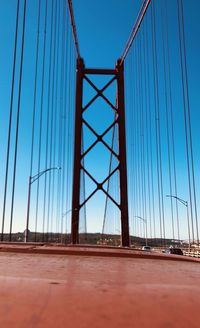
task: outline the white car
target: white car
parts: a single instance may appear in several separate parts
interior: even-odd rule
[[[144,251],[151,251],[151,247],[146,245],[147,246],[143,246],[142,249]]]

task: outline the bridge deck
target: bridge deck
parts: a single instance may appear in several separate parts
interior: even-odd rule
[[[171,256],[143,255],[129,250],[99,249],[83,247],[77,248],[49,247],[29,245],[24,247],[20,246],[0,245],[0,260],[0,315],[2,328],[53,327],[88,327],[164,327],[188,327],[199,327],[200,291],[200,261],[183,261],[183,257]],[[131,255],[125,257],[122,253]]]

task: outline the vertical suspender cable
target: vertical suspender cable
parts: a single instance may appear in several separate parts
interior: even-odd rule
[[[193,244],[194,242],[194,231],[193,212],[192,193],[191,188],[192,188],[191,184],[191,179],[190,174],[191,170],[190,167],[189,148],[190,137],[188,136],[188,132],[187,113],[187,101],[186,96],[187,98],[188,94],[186,95],[184,80],[184,69],[183,54],[183,50],[184,52],[183,46],[181,26],[181,17],[179,1],[181,0],[177,0],[178,20],[179,41],[180,55],[181,75],[181,80],[183,97],[183,101],[184,119],[185,132],[186,150],[187,165],[188,183],[189,188],[190,208],[191,214],[192,232]]]
[[[52,75],[52,81],[51,100],[51,104],[50,123],[50,141],[49,145],[50,149],[49,160],[49,167],[53,166],[52,165],[52,154],[53,130],[53,123],[54,103],[54,99],[55,79],[55,57],[56,48],[54,43],[53,51],[53,55],[52,64],[53,68]],[[49,234],[50,216],[51,192],[52,176],[51,172],[49,172],[48,191],[48,201],[47,220],[47,240],[48,242]],[[54,2],[55,13],[54,16],[54,21],[52,24],[54,27],[54,37],[53,39],[56,44],[56,40],[57,14],[57,2]]]
[[[33,161],[34,147],[35,126],[35,119],[36,107],[37,89],[38,70],[39,49],[39,42],[40,28],[40,24],[41,6],[41,0],[39,0],[38,3],[38,16],[37,35],[37,39],[36,44],[37,42],[36,49],[36,53],[35,70],[34,89],[34,96],[33,105],[32,124],[32,128],[31,147],[31,152],[30,169],[30,176],[32,176]]]
[[[134,211],[135,203],[135,184],[134,165],[134,158],[135,138],[135,129],[132,129],[132,124],[130,123],[134,122],[134,85],[133,62],[133,55],[131,55],[130,58],[130,70],[129,74],[130,74],[129,78],[130,84],[130,92],[131,98],[130,109],[130,113],[129,111],[130,119],[126,121],[129,122],[129,130],[131,143],[130,148],[131,146],[130,161],[130,165],[129,163],[130,168],[129,179],[131,188],[130,191],[130,195],[132,195],[131,204],[132,204],[131,208],[132,226],[132,233],[133,235],[135,231],[134,226],[134,221],[135,223],[134,216],[136,215]]]
[[[141,32],[141,38],[139,41],[139,56],[140,60],[139,69],[139,75],[140,77],[139,82],[139,87],[140,87],[139,91],[139,95],[141,95],[140,99],[140,125],[139,123],[140,129],[140,135],[139,133],[140,141],[140,163],[141,183],[141,189],[142,193],[141,198],[142,212],[142,217],[145,221],[147,226],[146,210],[146,206],[145,187],[145,180],[144,161],[144,114],[143,89],[143,67],[142,63],[143,59],[142,52],[142,40],[141,40],[143,36]],[[143,237],[145,240],[145,231],[143,231]]]
[[[102,235],[106,234],[105,233],[105,227],[107,215],[108,203],[108,196],[106,195],[105,205],[104,210],[103,222],[102,229]],[[112,129],[112,133],[111,146],[112,151],[114,148],[114,144],[115,128],[116,124],[115,124]],[[112,164],[113,154],[111,151],[110,156],[109,166],[108,173],[108,177],[111,173],[112,169]],[[108,180],[107,189],[107,193],[109,193],[110,189],[110,179]],[[116,119],[116,113],[115,111],[114,120],[115,121]]]
[[[71,176],[72,172],[71,167],[72,169],[72,163],[70,160],[72,157],[72,147],[73,143],[72,140],[74,139],[73,136],[72,132],[74,127],[73,126],[74,118],[75,120],[74,113],[72,103],[72,97],[73,87],[72,89],[73,84],[71,80],[72,74],[72,68],[73,64],[72,59],[73,52],[72,45],[73,39],[72,41],[72,36],[70,33],[70,38],[68,54],[69,61],[68,62],[68,90],[69,94],[68,101],[68,124],[67,128],[68,132],[68,136],[67,155],[67,163],[66,167],[67,173],[67,180],[66,187],[67,185],[66,192],[66,204],[68,209],[69,207],[69,203],[71,203],[70,194],[70,190],[71,190],[70,186],[71,182]],[[66,220],[66,234],[67,232],[67,224],[68,222]]]
[[[165,14],[166,34],[166,39],[167,59],[167,67],[169,83],[169,97],[170,117],[171,132],[172,146],[172,153],[173,169],[174,185],[175,195],[177,198],[177,184],[176,165],[175,147],[174,128],[173,110],[172,99],[172,92],[171,73],[170,61],[169,44],[169,37],[168,33],[169,27],[168,16],[168,12],[166,6],[165,7]],[[179,220],[178,201],[176,198],[176,216],[177,232],[178,240],[180,240],[180,235]]]
[[[138,124],[137,125],[138,117],[138,103],[139,99],[138,94],[138,87],[137,89],[138,83],[137,75],[138,71],[138,65],[137,60],[138,60],[137,56],[138,52],[137,46],[137,42],[136,40],[136,45],[134,48],[134,54],[133,60],[135,69],[134,80],[134,120],[135,124],[134,135],[134,165],[135,171],[134,169],[135,175],[134,173],[135,179],[135,224],[136,236],[140,237],[139,236],[139,230],[138,219],[136,219],[137,214],[138,216],[139,210],[139,204],[138,200],[139,194],[138,189],[139,191],[139,184],[138,165],[137,161],[138,141],[138,132],[137,128]]]
[[[149,224],[150,236],[152,239],[152,211],[151,200],[153,196],[152,194],[151,196],[150,185],[150,160],[149,141],[149,137],[150,129],[151,121],[150,123],[151,117],[149,117],[150,100],[150,96],[148,86],[149,81],[148,80],[148,67],[147,62],[148,54],[147,56],[148,51],[147,34],[147,23],[146,21],[146,25],[144,21],[144,68],[145,70],[144,79],[146,98],[145,114],[146,126],[146,130],[145,128],[146,134],[146,144],[147,164],[147,180],[148,200],[149,220]]]
[[[150,230],[151,221],[151,217],[147,217],[147,194],[146,167],[146,162],[147,156],[145,156],[145,142],[146,140],[145,135],[147,134],[146,123],[146,114],[145,116],[146,108],[146,104],[144,100],[143,106],[142,117],[142,135],[143,135],[142,139],[142,143],[143,163],[142,167],[143,171],[143,175],[144,193],[144,217],[146,224],[146,235],[147,237],[148,225]],[[143,56],[143,68],[142,66],[143,72],[142,71],[143,78],[143,92],[144,98],[145,100],[146,89],[146,77],[145,72],[146,74],[145,67],[146,63],[145,54],[145,46],[144,27],[142,35],[143,37],[143,43],[142,41],[143,47],[142,45],[143,51],[142,50]]]
[[[84,228],[83,232],[86,234],[87,232],[87,217],[86,204],[84,204],[83,209],[83,218]],[[83,181],[82,179],[83,187],[83,201],[85,201],[86,197],[86,188],[85,181],[86,183],[85,178],[85,173],[83,170]],[[81,149],[83,155],[84,152],[84,134],[83,136],[84,132],[82,127],[82,142]],[[85,164],[84,163],[84,156],[82,160],[83,162],[83,168]],[[86,237],[86,235],[84,236]]]
[[[63,13],[62,18],[62,34],[61,38],[62,42],[61,55],[60,76],[60,100],[59,121],[59,126],[58,147],[58,163],[59,167],[62,167],[62,158],[63,152],[62,154],[63,136],[63,123],[64,115],[63,110],[64,96],[64,92],[66,92],[63,87],[65,83],[64,82],[65,63],[66,61],[65,55],[66,29],[65,21],[66,15],[64,3],[64,1],[62,1],[62,9]],[[57,204],[56,225],[56,231],[58,232],[60,231],[59,224],[60,218],[62,223],[62,212],[60,216],[62,193],[62,185],[61,181],[63,177],[63,173],[64,168],[63,167],[62,174],[59,174],[57,182]]]
[[[152,205],[153,225],[153,233],[155,239],[156,237],[156,231],[155,212],[155,191],[154,180],[153,161],[153,144],[152,125],[152,120],[151,101],[150,82],[150,70],[149,66],[151,65],[148,65],[147,68],[147,86],[148,102],[149,104],[148,109],[149,129],[149,147],[150,159],[149,157],[150,163],[150,192],[152,196]],[[148,40],[148,30],[146,26],[146,42],[147,58],[149,58],[150,52],[150,46]]]
[[[198,224],[197,215],[196,194],[195,175],[194,171],[193,148],[191,125],[190,103],[189,96],[188,76],[187,69],[186,51],[185,38],[185,33],[184,20],[183,5],[182,0],[179,1],[177,0],[178,12],[179,37],[180,49],[181,68],[182,76],[182,84],[183,94],[185,118],[186,121],[188,117],[188,121],[189,122],[185,121],[185,130],[186,136],[188,164],[188,172],[190,195],[191,214],[193,234],[193,240],[194,238],[194,227],[193,223],[192,202],[191,189],[193,185],[193,190],[194,208],[196,225],[197,243],[199,243],[199,239]],[[192,183],[191,183],[189,163],[189,152],[190,150],[190,155],[192,175]],[[185,76],[185,82],[183,81]]]
[[[130,216],[132,219],[130,223],[130,227],[132,228],[132,235],[135,231],[134,226],[134,213],[135,205],[134,207],[135,201],[135,193],[134,168],[133,170],[134,162],[134,155],[133,157],[134,149],[134,133],[135,129],[132,128],[132,124],[134,121],[134,89],[133,85],[134,85],[133,65],[132,63],[133,51],[128,58],[127,60],[129,61],[127,65],[127,84],[126,88],[127,92],[127,99],[129,99],[129,105],[127,100],[126,112],[126,123],[128,135],[128,140],[130,140],[129,155],[129,168],[128,172],[129,176],[128,175],[129,187],[129,197],[131,197],[130,205]],[[132,245],[132,237],[130,241]],[[128,108],[129,110],[128,112],[127,110]],[[130,234],[131,236],[131,232],[130,230]]]
[[[164,15],[163,10],[164,12],[163,5],[161,10],[162,10],[161,14],[162,18],[162,42],[163,56],[164,66],[163,64],[164,72],[164,79],[165,99],[165,105],[166,123],[167,141],[168,161],[168,167],[169,179],[170,191],[170,195],[172,195],[173,194],[172,189],[172,181],[171,162],[171,153],[170,144],[169,125],[169,109],[168,111],[169,106],[167,92],[168,88],[167,79],[167,71],[166,64],[167,66],[166,59],[166,49],[164,35],[165,37],[165,31],[164,26],[165,24],[164,19]],[[173,240],[175,239],[174,224],[174,217],[173,200],[171,196],[170,200],[171,206],[171,218],[172,230],[172,234]]]
[[[70,140],[72,131],[71,126],[71,117],[72,113],[71,102],[71,83],[70,79],[71,75],[71,67],[72,63],[71,58],[72,60],[71,53],[71,45],[72,39],[71,41],[71,36],[70,34],[70,39],[68,53],[68,61],[67,72],[68,70],[67,79],[68,98],[66,102],[67,114],[68,114],[67,117],[68,121],[67,122],[67,148],[66,153],[67,151],[66,162],[66,197],[65,201],[67,210],[68,208],[68,204],[70,200],[69,195],[69,194],[70,186],[69,188],[70,182],[70,154],[71,156],[70,148],[71,144]],[[67,234],[67,225],[68,223],[66,218],[66,228],[65,230]]]
[[[49,135],[50,115],[50,108],[51,100],[50,102],[51,95],[51,91],[52,63],[52,55],[53,27],[53,8],[54,8],[53,4],[53,0],[52,0],[51,9],[50,28],[50,40],[49,59],[48,79],[47,104],[47,118],[46,123],[47,121],[46,128],[46,139],[45,162],[45,169],[47,169],[48,162],[49,146]],[[45,238],[44,238],[46,215],[46,206],[47,186],[47,176],[45,173],[44,182],[44,195],[43,204],[44,202],[43,211],[43,242]]]
[[[158,185],[159,199],[160,217],[160,221],[161,235],[163,232],[163,237],[165,241],[165,225],[164,212],[163,191],[163,186],[162,167],[162,163],[161,146],[160,125],[160,106],[159,102],[158,81],[158,61],[157,57],[156,40],[155,16],[155,8],[156,7],[152,6],[152,10],[153,30],[152,40],[153,44],[153,65],[155,73],[154,76],[155,99],[156,131],[157,157],[157,161]],[[162,240],[162,235],[161,238]]]
[[[160,237],[162,241],[163,235],[162,227],[161,210],[160,191],[160,181],[159,164],[158,145],[158,134],[157,119],[158,121],[157,115],[157,111],[156,92],[156,88],[155,69],[155,47],[154,38],[153,34],[155,33],[154,28],[155,30],[153,14],[153,10],[151,7],[151,21],[152,39],[152,50],[153,66],[154,80],[153,78],[154,86],[154,103],[155,111],[154,109],[155,121],[155,126],[156,144],[156,165],[157,177],[158,195],[158,205],[159,213],[160,231]]]
[[[56,59],[55,64],[56,68],[55,79],[55,87],[54,116],[53,129],[54,133],[53,144],[53,166],[57,165],[56,164],[57,146],[57,136],[58,132],[57,123],[57,117],[58,99],[58,95],[59,67],[59,61],[60,41],[60,11],[61,13],[60,6],[61,8],[60,1],[58,3],[57,26],[56,41],[55,45],[56,49]],[[51,234],[52,236],[53,228],[54,209],[55,195],[55,172],[56,171],[52,172],[52,191],[51,210]]]
[[[67,100],[68,92],[67,88],[68,82],[68,53],[68,39],[69,35],[68,20],[68,15],[66,15],[65,24],[65,29],[66,33],[65,38],[65,60],[64,62],[65,64],[63,69],[64,73],[63,94],[64,94],[63,105],[63,126],[62,131],[63,135],[62,152],[62,176],[61,205],[62,220],[61,223],[61,238],[63,234],[64,223],[63,221],[64,219],[64,213],[67,212],[67,207],[66,209],[65,204],[66,182],[66,146],[67,132],[68,134],[67,127],[67,108],[68,110],[67,104]],[[67,8],[64,9],[65,14],[67,14]],[[65,0],[64,3],[65,5]]]
[[[5,214],[6,208],[7,194],[8,174],[9,167],[10,151],[11,136],[12,124],[13,108],[14,92],[15,78],[16,62],[17,48],[18,38],[18,34],[19,14],[19,10],[20,0],[17,1],[16,16],[15,36],[14,47],[14,56],[13,61],[12,80],[11,92],[10,103],[10,110],[9,119],[8,138],[7,147],[6,166],[5,180],[4,191],[3,210],[2,221],[1,237],[1,241],[3,241],[4,237]]]
[[[153,8],[151,8],[151,15],[152,35],[152,50],[153,66],[153,70],[154,78],[153,76],[154,88],[154,94],[155,122],[156,145],[156,158],[157,166],[156,164],[157,176],[158,196],[158,202],[159,208],[158,206],[159,211],[160,231],[160,235],[161,241],[163,237],[162,220],[161,208],[160,191],[160,181],[159,162],[159,154],[158,135],[158,124],[157,101],[157,91],[156,74],[156,70],[155,65],[156,67],[155,56],[155,19],[154,15]]]
[[[44,31],[43,50],[42,72],[42,80],[41,91],[40,108],[40,112],[39,131],[39,143],[38,162],[38,172],[40,172],[41,166],[41,156],[42,140],[43,120],[43,113],[44,93],[44,85],[45,73],[46,53],[46,39],[47,19],[47,0],[46,0],[45,7],[45,14]],[[36,202],[36,206],[35,225],[35,241],[36,243],[36,239],[38,220],[38,205],[39,201],[40,183],[40,179],[38,179],[37,182],[37,187]]]
[[[32,120],[31,145],[31,149],[30,168],[30,172],[29,176],[31,177],[33,172],[33,158],[34,152],[35,126],[36,105],[37,93],[38,72],[38,68],[39,52],[39,42],[40,28],[40,24],[41,6],[41,0],[39,0],[38,3],[38,15],[37,32],[36,51],[35,68],[34,87],[33,106]],[[30,196],[31,198],[31,195]]]
[[[140,160],[140,108],[141,104],[140,103],[140,99],[138,96],[140,93],[140,78],[141,80],[140,71],[140,65],[141,67],[140,60],[141,60],[140,53],[140,44],[138,40],[137,41],[137,77],[138,75],[137,84],[137,100],[138,98],[137,105],[137,155],[137,166],[138,186],[138,212],[140,217],[142,214],[142,192],[141,179]],[[140,237],[142,237],[142,231],[141,227],[142,223],[141,219],[138,223],[140,233]]]
[[[14,204],[15,192],[16,172],[17,164],[18,144],[19,126],[20,112],[21,102],[22,82],[23,65],[24,53],[25,34],[26,16],[26,7],[27,3],[26,0],[24,0],[23,16],[22,31],[22,39],[21,54],[20,65],[19,82],[18,97],[17,112],[17,116],[16,121],[17,119],[16,126],[15,144],[14,161],[13,177],[12,190],[11,205],[10,224],[10,228],[9,239],[11,242],[12,236],[12,232],[13,216]]]

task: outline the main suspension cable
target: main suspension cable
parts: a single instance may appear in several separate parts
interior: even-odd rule
[[[149,5],[150,5],[151,0],[143,0],[143,2],[138,15],[129,37],[124,51],[121,57],[121,64],[123,63],[127,55],[138,32],[141,24],[145,15]]]
[[[69,11],[70,15],[71,22],[73,34],[75,45],[76,50],[77,54],[77,57],[80,58],[81,56],[80,57],[80,52],[78,40],[76,29],[75,21],[74,16],[73,9],[72,0],[68,0]]]

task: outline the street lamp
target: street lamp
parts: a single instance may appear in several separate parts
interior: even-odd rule
[[[72,212],[72,209],[67,210],[65,213],[62,214],[61,229],[61,243],[63,243],[63,231],[64,221],[64,217],[67,216],[68,213]],[[67,218],[66,220],[66,230],[65,231],[67,237]],[[67,240],[66,241],[67,243]]]
[[[68,210],[62,214],[62,220],[61,235],[61,242],[62,244],[62,239],[63,225],[63,219],[66,215],[67,216],[68,213],[72,212],[73,209],[70,209]],[[67,233],[67,220],[66,222],[66,235]],[[76,208],[73,210],[77,211],[79,209]]]
[[[31,191],[31,185],[36,181],[43,175],[47,172],[49,171],[56,170],[61,170],[61,167],[53,167],[44,170],[38,173],[33,176],[29,176],[29,180],[28,195],[27,212],[26,231],[25,229],[25,240],[23,241],[27,242],[28,240],[28,232],[29,224],[30,208]]]
[[[143,224],[146,224],[146,238],[145,236],[146,243],[146,247],[148,243],[147,242],[147,220],[143,218],[140,216],[133,216],[143,221]],[[144,230],[145,232],[145,227]]]
[[[65,213],[62,214],[62,218],[66,216],[68,213],[72,212],[72,209],[67,210]],[[76,207],[75,210],[77,210]]]
[[[190,233],[190,229],[189,218],[188,205],[188,201],[182,199],[176,196],[172,195],[166,195],[166,197],[174,198],[175,199],[185,206],[187,210],[187,218],[188,230],[189,246],[189,252],[191,247]]]

